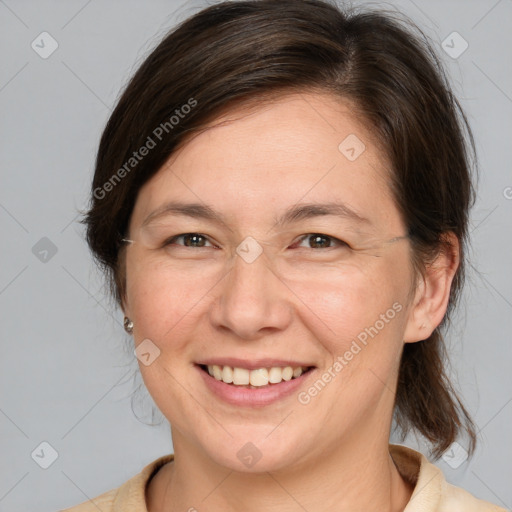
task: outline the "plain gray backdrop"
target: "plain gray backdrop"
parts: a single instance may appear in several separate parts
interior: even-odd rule
[[[83,238],[83,228],[78,222],[77,211],[86,208],[98,140],[121,88],[148,53],[172,26],[208,4],[203,1],[0,0],[0,43],[2,63],[0,70],[1,152],[0,218],[2,245],[0,272],[1,349],[0,362],[0,511],[54,511],[83,502],[123,483],[155,458],[173,451],[168,423],[151,428],[132,414],[130,395],[140,383],[131,339],[123,332],[121,312],[112,307]],[[510,333],[512,329],[512,177],[510,163],[512,159],[512,0],[399,0],[386,3],[370,3],[405,12],[432,38],[448,70],[455,91],[467,113],[476,137],[481,174],[476,205],[472,213],[472,265],[460,312],[456,318],[449,339],[453,378],[478,426],[480,443],[474,458],[465,462],[456,448],[437,462],[449,481],[503,507],[512,508],[512,348]],[[425,452],[425,445],[412,439],[408,444]],[[151,411],[150,398],[136,412]]]

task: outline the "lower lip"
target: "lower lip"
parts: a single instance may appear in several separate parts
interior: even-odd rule
[[[247,388],[225,383],[216,379],[210,375],[200,367],[195,365],[201,375],[205,383],[212,393],[227,403],[238,406],[261,407],[271,404],[287,397],[295,393],[315,369],[311,369],[299,377],[277,384],[273,384],[259,388]]]

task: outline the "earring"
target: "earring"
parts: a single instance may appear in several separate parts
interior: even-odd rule
[[[133,331],[134,324],[133,323],[129,318],[125,316],[124,319],[124,328],[127,333],[131,334]]]

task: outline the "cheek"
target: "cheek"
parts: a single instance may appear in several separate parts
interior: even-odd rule
[[[325,334],[325,338],[342,345],[378,322],[379,328],[385,320],[387,326],[394,323],[394,332],[399,331],[403,323],[402,315],[397,314],[396,309],[405,310],[409,282],[407,263],[382,259],[364,267],[351,267],[325,268],[322,273],[289,284],[290,289],[307,307],[302,310],[311,312],[308,316],[313,321],[317,318],[317,328],[320,327]],[[386,322],[389,318],[397,322]],[[396,302],[400,305],[393,307]],[[384,314],[384,321],[380,318]]]
[[[214,286],[215,281],[190,272],[176,270],[157,262],[148,261],[146,264],[128,265],[127,292],[136,333],[138,338],[150,338],[157,342],[172,339],[178,344],[172,346],[178,349],[180,340],[185,341],[182,333],[186,332],[195,322],[204,302],[208,300],[208,291]]]
[[[304,301],[315,314],[309,316],[311,323],[307,326],[320,343],[326,358],[326,378],[334,383],[324,398],[339,405],[344,411],[351,410],[355,414],[375,405],[382,395],[393,389],[393,383],[399,366],[405,322],[406,303],[409,279],[407,261],[395,261],[380,261],[365,272],[355,272],[349,275],[341,273],[334,274],[321,288],[302,290]]]
[[[389,393],[389,400],[393,400],[394,381],[399,367],[405,321],[406,303],[406,295],[403,284],[399,279],[405,281],[404,276],[398,278],[392,273],[387,273],[383,267],[374,279],[363,278],[357,279],[333,281],[325,290],[310,295],[312,309],[316,309],[322,319],[323,330],[314,332],[326,356],[326,378],[333,382],[325,396],[326,403],[336,404],[346,417],[343,421],[351,422],[353,418],[375,408],[381,397]]]

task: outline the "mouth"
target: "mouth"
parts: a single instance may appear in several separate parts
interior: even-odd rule
[[[247,368],[228,365],[208,364],[198,364],[197,366],[210,377],[222,383],[234,388],[257,389],[263,389],[275,387],[287,382],[296,380],[312,371],[316,366],[293,365],[281,366],[264,366],[257,368]]]

